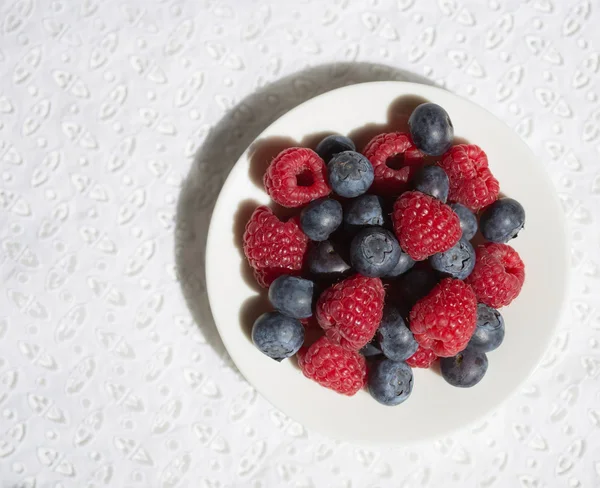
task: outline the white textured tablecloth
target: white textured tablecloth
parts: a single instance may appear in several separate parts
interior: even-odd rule
[[[0,487],[248,488],[503,487],[600,487],[600,80],[600,3],[589,0],[521,0],[222,1],[0,0],[0,461]],[[484,106],[515,128],[548,167],[569,222],[573,284],[562,326],[538,371],[521,391],[494,414],[467,431],[423,445],[387,450],[337,443],[305,428],[269,406],[234,369],[216,334],[204,295],[203,244],[212,204],[229,169],[252,139],[279,115],[312,96],[352,82],[426,78]]]

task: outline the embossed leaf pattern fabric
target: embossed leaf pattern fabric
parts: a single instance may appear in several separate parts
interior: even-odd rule
[[[439,487],[588,487],[600,485],[600,391],[600,313],[596,303],[600,292],[600,166],[597,150],[600,140],[600,37],[600,5],[590,0],[306,0],[302,1],[82,0],[7,0],[0,3],[0,337],[0,484],[1,488],[174,487]],[[312,96],[346,84],[372,80],[429,80],[487,107],[523,136],[551,175],[569,222],[573,286],[563,323],[538,371],[506,405],[468,429],[434,442],[391,450],[337,443],[299,425],[268,404],[240,376],[228,358],[212,324],[204,292],[204,240],[212,206],[229,169],[249,143],[276,117]]]

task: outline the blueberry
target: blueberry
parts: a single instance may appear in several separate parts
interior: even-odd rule
[[[436,104],[432,103],[423,103],[416,108],[412,113],[408,122],[410,134],[416,147],[426,154],[432,156],[439,156],[443,154],[451,147],[454,136],[454,131],[453,126],[448,114],[443,108]]]
[[[300,225],[303,232],[313,241],[324,241],[338,228],[342,221],[343,215],[342,205],[336,200],[328,198],[322,198],[312,202],[302,209],[300,216]]]
[[[365,357],[370,357],[377,356],[382,354],[381,350],[374,344],[371,342],[365,345],[359,352]]]
[[[515,200],[510,198],[502,198],[490,205],[483,213],[480,218],[480,226],[483,236],[488,240],[492,242],[505,243],[517,236],[520,230],[524,227],[525,219],[525,211],[521,204]]]
[[[380,196],[365,194],[350,201],[346,206],[344,213],[344,223],[347,228],[351,229],[355,229],[366,226],[380,226],[384,224],[384,217],[383,202]]]
[[[428,165],[430,166],[425,166],[416,172],[411,181],[413,189],[431,196],[445,203],[447,201],[449,190],[449,179],[445,171],[438,166]]]
[[[398,264],[389,272],[384,277],[392,278],[397,277],[405,273],[409,270],[415,265],[415,261],[406,253],[401,249],[400,258],[399,256]]]
[[[499,311],[484,304],[480,303],[477,307],[477,326],[473,335],[468,345],[468,348],[481,352],[487,353],[498,348],[503,341],[505,333],[505,327],[503,318]]]
[[[457,203],[453,203],[449,205],[458,216],[460,221],[460,225],[462,232],[462,238],[470,241],[474,237],[477,232],[478,226],[477,219],[474,213],[462,204]]]
[[[433,270],[425,268],[413,268],[400,278],[398,286],[398,293],[401,300],[406,306],[411,307],[420,299],[427,295],[438,282],[438,278],[436,274]]]
[[[355,145],[352,140],[347,137],[335,134],[328,136],[321,140],[314,151],[327,163],[330,161],[333,156],[341,152],[348,151],[355,151],[356,149]]]
[[[258,317],[254,323],[252,330],[252,340],[256,347],[266,355],[278,361],[280,361],[293,355],[299,350],[304,341],[304,328],[299,320],[284,315],[278,312],[268,312]]]
[[[327,165],[329,182],[334,192],[343,197],[351,198],[356,197],[366,192],[374,181],[374,170],[369,160],[361,154],[353,151],[345,151],[335,155]]]
[[[441,371],[442,375],[447,382],[453,386],[467,388],[474,386],[482,379],[486,372],[488,367],[488,360],[486,355],[487,354],[468,348],[453,357],[449,357],[441,358],[440,363]]]
[[[461,239],[455,245],[446,251],[435,254],[429,258],[430,263],[433,269],[455,278],[460,279],[466,279],[471,273],[475,265],[475,252],[473,247],[467,239]]]
[[[392,305],[386,304],[384,308],[382,320],[376,334],[377,343],[383,354],[388,358],[395,361],[404,361],[413,355],[418,350],[418,344],[412,333],[407,326],[398,309]]]
[[[345,276],[351,271],[351,267],[347,263],[336,250],[330,241],[323,241],[311,243],[307,256],[307,262],[310,273],[317,275],[333,277],[334,278]]]
[[[381,277],[393,270],[397,264],[401,253],[401,249],[393,233],[381,227],[367,227],[358,232],[351,242],[350,251],[350,258],[352,266],[356,271],[364,276],[371,277]]]
[[[298,319],[311,317],[312,313],[312,308],[314,289],[313,281],[288,275],[282,275],[273,281],[269,289],[268,296],[271,303],[276,310],[287,316]]]
[[[369,391],[372,397],[379,402],[385,405],[392,406],[397,405],[405,401],[410,395],[412,391],[413,375],[411,368],[405,363],[384,358],[374,362],[369,370],[368,379],[368,385]]]

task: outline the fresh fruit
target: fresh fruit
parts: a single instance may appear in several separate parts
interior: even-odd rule
[[[313,241],[323,241],[329,238],[330,234],[334,232],[342,222],[343,212],[341,204],[336,200],[329,198],[324,198],[313,201],[303,208],[300,214],[300,226],[304,233]]]
[[[521,204],[515,200],[510,198],[503,198],[496,201],[484,210],[480,218],[480,226],[482,234],[488,241],[500,243],[505,243],[518,236],[519,231],[523,229],[525,221],[525,212]]]
[[[459,203],[452,203],[448,206],[450,206],[454,212],[458,215],[460,221],[460,225],[462,232],[462,238],[470,241],[476,234],[478,229],[478,225],[477,218],[473,212],[463,205]]]
[[[368,378],[368,388],[371,396],[381,404],[389,406],[395,406],[405,401],[410,395],[412,391],[413,377],[412,370],[406,363],[392,360],[386,358],[382,358],[374,362],[369,369]]]
[[[468,344],[468,348],[481,352],[487,353],[496,349],[500,346],[503,341],[505,333],[505,327],[503,318],[499,311],[484,304],[480,303],[477,308],[477,325],[475,331]]]
[[[339,393],[352,396],[365,385],[367,371],[365,359],[358,352],[345,349],[338,345],[333,343],[326,337],[322,337],[314,343],[306,350],[302,350],[298,355],[298,364],[305,376]]]
[[[333,278],[339,278],[351,273],[351,268],[336,250],[332,242],[328,241],[321,242],[314,242],[310,244],[307,256],[307,266],[310,273],[320,277]]]
[[[452,357],[448,357],[440,359],[440,365],[442,376],[447,382],[453,386],[464,388],[469,388],[479,383],[486,373],[488,366],[488,360],[485,353],[476,351],[470,348],[468,348]]]
[[[253,324],[251,336],[253,342],[258,349],[266,355],[273,359],[280,361],[293,355],[299,350],[303,343],[304,339],[304,328],[299,320],[286,316],[278,312],[267,312],[260,316]]]
[[[333,156],[341,152],[348,151],[355,151],[356,149],[354,142],[347,137],[335,134],[326,137],[320,141],[315,150],[316,153],[323,159],[325,163],[329,162]]]
[[[379,348],[386,357],[395,361],[404,361],[412,356],[417,350],[419,346],[412,333],[405,323],[398,309],[392,305],[387,304],[384,308],[381,323],[375,335],[376,341]]]
[[[350,256],[352,267],[358,272],[364,276],[371,277],[381,277],[392,271],[397,264],[401,253],[400,247],[393,233],[381,227],[367,227],[358,232],[351,242],[350,251]]]
[[[446,275],[460,279],[464,279],[470,275],[475,265],[475,251],[469,241],[461,238],[455,245],[446,251],[435,254],[429,258],[432,268]]]
[[[243,247],[244,253],[261,286],[268,287],[274,279],[283,274],[298,274],[302,268],[305,253],[307,248],[308,238],[300,229],[296,220],[292,219],[282,223],[268,207],[260,206],[255,210],[246,226],[243,238]]]
[[[439,281],[436,273],[432,270],[428,268],[413,268],[400,277],[397,289],[398,297],[402,303],[411,308],[420,299],[427,295]]]
[[[432,103],[423,103],[415,108],[408,121],[409,128],[411,136],[417,148],[427,155],[434,156],[439,156],[446,152],[451,146],[454,136],[454,129],[448,113],[439,105]]]
[[[459,144],[451,148],[438,163],[447,173],[450,183],[449,200],[460,203],[472,210],[476,211],[492,203],[497,199],[499,192],[499,183],[489,170],[487,156],[481,148],[475,145]]]
[[[343,218],[346,229],[352,230],[366,226],[382,226],[384,223],[384,218],[383,203],[381,197],[369,194],[365,194],[349,201],[345,209]]]
[[[285,207],[296,207],[301,206],[311,201],[328,195],[331,191],[325,177],[326,167],[322,159],[311,149],[294,147],[286,149],[277,155],[268,168],[264,178],[264,185],[267,192],[275,202]]]
[[[395,203],[392,216],[395,233],[403,250],[409,254],[411,258],[417,261],[422,260],[436,253],[448,250],[458,242],[461,236],[460,222],[458,217],[450,207],[428,195],[414,191],[410,191],[403,194]]]
[[[494,308],[498,308],[508,305],[519,295],[525,279],[525,269],[524,264],[516,250],[507,244],[489,243],[476,248],[476,263],[473,271],[466,281],[473,289],[478,301]]]
[[[276,310],[290,317],[300,319],[309,318],[312,314],[312,308],[314,288],[314,283],[310,280],[288,275],[282,275],[273,281],[270,286],[268,294],[270,302]]]
[[[444,203],[447,201],[449,190],[449,180],[444,170],[438,166],[429,165],[421,168],[417,171],[411,180],[412,186],[413,189],[434,197]]]
[[[380,355],[382,354],[381,350],[372,342],[369,342],[364,346],[360,349],[359,353],[364,356],[364,357],[369,358]]]
[[[475,330],[477,318],[477,302],[473,291],[470,286],[458,279],[446,278],[436,285],[428,295],[417,302],[410,312],[410,328],[419,344],[425,348],[430,349],[439,357],[446,357],[453,356],[465,348]]]
[[[400,276],[408,271],[414,266],[415,262],[408,254],[401,250],[399,259],[397,265],[389,272],[383,276],[390,278],[394,278]]]
[[[335,155],[330,161],[327,166],[328,180],[331,187],[336,194],[343,197],[350,198],[356,197],[365,193],[370,187],[373,182],[374,175],[372,165],[366,157],[359,153],[352,151],[345,151]]]
[[[411,357],[406,360],[406,362],[410,367],[415,368],[421,368],[426,369],[431,367],[438,357],[436,355],[432,350],[423,348],[420,344],[417,350]]]
[[[328,337],[334,342],[349,350],[358,350],[371,341],[381,321],[385,292],[380,278],[369,278],[357,274],[330,287],[323,292],[318,300],[316,307],[316,318]]]
[[[374,176],[373,191],[382,195],[398,195],[404,190],[413,172],[421,165],[423,156],[413,143],[409,135],[404,133],[395,132],[377,135],[368,143],[363,152],[374,167]]]

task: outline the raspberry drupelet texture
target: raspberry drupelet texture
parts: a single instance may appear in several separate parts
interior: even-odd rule
[[[300,229],[296,218],[282,223],[268,207],[260,206],[255,210],[246,226],[243,238],[243,247],[244,253],[250,265],[259,284],[264,287],[268,287],[274,279],[284,274],[297,274],[301,271],[307,246],[308,239]]]
[[[371,190],[379,194],[396,195],[404,190],[411,176],[421,165],[423,161],[423,155],[412,142],[409,134],[396,132],[377,135],[368,143],[363,152],[374,167],[374,180]],[[404,156],[403,165],[396,169],[388,166],[388,160],[397,156]]]
[[[353,395],[365,385],[367,373],[366,361],[362,355],[355,351],[350,351],[332,342],[328,337],[322,337],[308,348],[301,349],[298,354],[298,364],[304,375],[320,384],[337,392],[349,396]]]
[[[430,349],[439,357],[448,357],[453,356],[464,349],[467,345],[475,329],[477,320],[477,301],[474,293],[470,286],[458,279],[448,278],[441,281],[428,295],[417,302],[410,312],[410,327],[415,338],[423,348]]]
[[[321,295],[316,305],[316,317],[321,327],[326,331],[326,335],[334,342],[350,350],[359,350],[372,339],[382,319],[385,291],[380,278],[370,278],[357,274],[338,283],[325,290]]]
[[[436,361],[437,357],[435,353],[432,350],[423,348],[422,346],[419,346],[416,352],[409,358],[405,362],[410,366],[414,368],[429,368]]]
[[[417,261],[422,260],[434,254],[448,250],[458,242],[462,234],[459,218],[449,206],[430,196],[416,191],[410,191],[403,194],[395,203],[392,218],[395,232],[401,247],[411,258]]]
[[[489,169],[487,155],[478,145],[459,144],[449,149],[438,164],[445,170],[449,178],[450,183],[449,200],[462,204],[472,210],[476,211],[492,203],[498,198],[499,190],[499,183]]]
[[[294,147],[283,150],[273,159],[264,176],[264,185],[267,192],[275,202],[285,207],[298,207],[317,199],[328,195],[331,191],[326,178],[326,167],[324,162],[312,149]]]
[[[478,301],[494,308],[498,308],[508,305],[519,295],[525,279],[525,266],[516,250],[507,244],[489,243],[476,248],[476,263],[473,271],[466,281],[471,285],[477,297]]]

